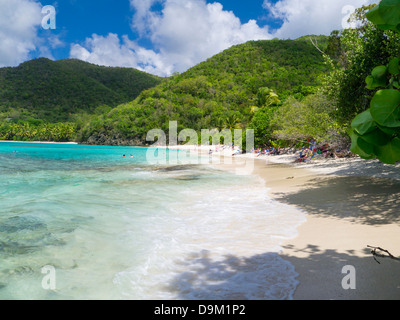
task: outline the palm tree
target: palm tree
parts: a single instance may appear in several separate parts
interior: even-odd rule
[[[278,96],[273,90],[268,88],[269,87],[263,87],[259,89],[257,95],[257,99],[256,97],[258,107],[262,108],[263,107],[268,107],[280,103],[279,97]]]
[[[230,113],[225,119],[225,128],[231,130],[235,128],[240,119],[238,117],[235,113]]]

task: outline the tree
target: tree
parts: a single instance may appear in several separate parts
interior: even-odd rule
[[[280,102],[278,95],[271,89],[267,87],[263,87],[258,90],[258,91],[256,99],[257,103],[257,106],[261,108],[279,104]]]
[[[400,69],[399,58],[392,58],[388,64],[375,67],[369,76],[366,78],[367,88],[371,90],[379,89],[372,98],[369,109],[358,115],[353,121],[349,133],[351,137],[352,141],[351,151],[358,154],[365,159],[371,159],[378,158],[382,163],[393,164],[400,160],[400,81]],[[382,0],[379,5],[370,10],[366,15],[369,20],[383,30],[392,30],[396,32],[400,32],[400,0]]]
[[[341,144],[342,137],[338,123],[334,120],[333,115],[334,107],[333,103],[329,100],[321,92],[314,95],[307,96],[304,100],[300,101],[292,97],[287,100],[279,109],[276,113],[271,123],[275,128],[272,135],[276,138],[294,143],[307,143],[310,139],[315,140],[321,143],[329,143],[335,145]]]
[[[278,107],[270,107],[268,108],[262,108],[257,111],[254,115],[249,125],[249,129],[253,129],[254,131],[255,147],[270,146],[272,145],[273,138],[272,134],[273,130],[271,122],[276,111]]]

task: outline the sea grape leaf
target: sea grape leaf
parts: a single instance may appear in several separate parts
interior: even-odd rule
[[[380,25],[384,25],[387,23],[383,16],[381,15],[380,6],[381,5],[377,5],[377,6],[373,8],[369,11],[366,14],[367,19],[373,23],[373,24]]]
[[[391,24],[389,25],[397,26],[400,22],[400,1],[398,0],[382,0],[379,5],[379,7],[380,13],[383,18],[384,19],[386,24]]]
[[[388,70],[390,74],[395,75],[400,74],[399,58],[395,58],[391,60],[388,65]]]
[[[360,140],[362,145],[363,143],[363,142],[361,138],[352,130],[350,130],[349,135],[351,138],[352,143],[350,149],[350,151],[354,153],[359,155],[362,158],[366,160],[374,159],[375,157],[373,153],[368,153],[363,150],[359,145],[359,142]],[[366,142],[364,140],[364,149],[366,146],[368,150],[368,146]]]
[[[369,156],[374,154],[374,145],[371,144],[366,141],[360,137],[359,137],[357,141],[357,144],[360,149],[366,154]]]
[[[356,117],[351,124],[351,126],[358,134],[363,135],[367,133],[376,129],[377,128],[377,124],[376,123],[372,117],[370,112],[370,108],[364,112],[356,116]]]
[[[377,127],[382,131],[388,135],[393,136],[395,134],[399,134],[400,132],[400,128],[395,128],[397,127],[391,128],[382,126],[378,124],[377,123]]]
[[[382,0],[379,5],[375,7],[368,12],[366,14],[367,19],[378,26],[380,28],[384,30],[391,29],[395,31],[399,31],[398,25],[400,24],[400,0]]]
[[[385,66],[377,66],[379,67],[375,67],[371,73],[371,74],[374,78],[378,78],[385,77],[387,74],[388,68]]]
[[[387,80],[388,68],[385,66],[379,66],[377,67],[372,70],[371,75],[366,78],[367,88],[372,90],[378,87],[386,87],[387,85]]]
[[[361,140],[362,139],[368,143],[373,145],[375,146],[379,146],[386,145],[392,139],[392,135],[389,135],[377,128],[377,129],[361,136]]]
[[[398,161],[400,160],[400,139],[396,137],[386,145],[378,147],[375,148],[376,155],[379,160],[384,163],[389,164],[394,164]]]
[[[365,81],[367,85],[366,88],[372,90],[373,90],[379,87],[386,87],[387,85],[387,83],[386,78],[382,78],[378,79],[373,77],[374,76],[367,76],[366,80]]]
[[[400,126],[400,92],[394,89],[384,89],[378,91],[374,96],[371,102],[371,106],[370,110],[372,118],[379,124],[383,126],[390,127],[395,127]]]

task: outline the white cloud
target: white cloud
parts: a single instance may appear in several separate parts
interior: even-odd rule
[[[132,6],[136,12],[132,20],[132,27],[141,35],[148,38],[153,46],[153,50],[144,49],[125,36],[121,42],[116,35],[102,37],[95,35],[87,39],[85,44],[81,45],[76,44],[72,46],[71,56],[85,60],[93,63],[110,65],[115,64],[126,66],[132,66],[161,75],[169,75],[174,71],[182,72],[198,63],[231,46],[251,40],[268,39],[272,38],[267,29],[259,27],[254,19],[242,24],[239,18],[235,16],[233,12],[224,10],[221,4],[217,2],[208,5],[205,0],[130,0]],[[155,4],[162,5],[162,11],[151,11]],[[107,50],[108,46],[113,46],[113,50]]]
[[[101,36],[94,34],[91,38],[87,38],[83,45],[77,44],[72,44],[70,52],[70,57],[100,65],[117,67],[116,66],[130,67],[139,69],[150,73],[164,76],[173,73],[171,66],[166,65],[163,58],[152,50],[147,50],[144,48],[139,46],[133,41],[129,40],[127,36],[123,36],[121,41],[117,34],[110,33],[106,36]]]
[[[146,30],[148,25],[151,24],[151,21],[156,18],[159,13],[152,11],[151,9],[154,5],[158,3],[162,3],[162,0],[130,0],[131,7],[136,11],[133,17],[131,26],[142,36],[148,35],[148,30]]]
[[[264,39],[270,38],[268,30],[260,28],[253,20],[245,24],[241,23],[239,18],[229,11],[225,11],[220,3],[207,4],[202,0],[167,0],[161,15],[152,19],[149,27],[152,32],[151,39],[162,54],[168,56],[174,64],[177,71],[182,71],[191,66],[233,45],[245,42],[249,40]]]
[[[332,30],[340,30],[344,27],[351,11],[364,5],[371,3],[375,3],[378,1],[366,0],[281,0],[273,4],[268,0],[264,0],[264,8],[268,9],[273,17],[284,20],[283,25],[276,32],[273,36],[283,39],[294,39],[305,35],[314,34],[322,34],[329,35]]]
[[[0,67],[7,66],[14,66],[26,60],[29,56],[30,52],[37,49],[37,43],[38,39],[37,32],[42,20],[41,10],[42,6],[35,1],[29,0],[0,0]]]
[[[150,73],[167,76],[176,71],[182,72],[233,45],[243,43],[250,40],[271,39],[275,37],[283,39],[292,39],[311,34],[322,34],[329,35],[332,30],[342,29],[352,9],[379,0],[280,0],[274,4],[268,0],[264,0],[263,6],[273,18],[283,19],[283,25],[277,30],[272,33],[267,27],[260,27],[254,19],[243,24],[233,12],[225,10],[219,2],[208,3],[204,0],[129,0],[131,5],[135,12],[132,17],[131,27],[141,38],[151,42],[152,49],[146,49],[140,46],[137,41],[132,41],[126,35],[121,37],[115,34],[104,36],[94,35],[86,40],[84,44],[72,44],[71,49],[71,57],[102,65],[134,67]]]
[[[88,38],[83,46],[77,44],[71,45],[71,57],[94,62],[100,65],[115,66],[122,66],[120,65],[131,67],[136,66],[137,62],[134,52],[129,49],[125,44],[121,43],[117,34],[110,33],[105,37],[94,34],[92,38]]]

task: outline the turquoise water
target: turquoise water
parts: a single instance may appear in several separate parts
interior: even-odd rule
[[[0,142],[0,299],[232,299],[290,299],[297,284],[295,271],[292,265],[279,257],[280,242],[296,235],[296,227],[304,221],[304,215],[292,208],[273,201],[266,196],[266,190],[259,178],[252,176],[243,177],[198,163],[198,158],[184,152],[159,150],[157,154],[166,156],[166,163],[156,164],[149,160],[149,149],[140,148]],[[52,290],[42,284],[47,274],[43,271],[45,266],[50,266],[55,270],[51,281],[56,286]],[[178,158],[184,160],[176,163],[167,160]]]

